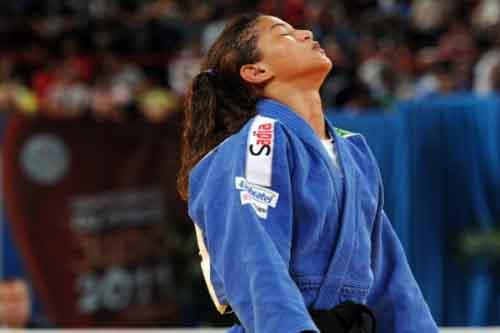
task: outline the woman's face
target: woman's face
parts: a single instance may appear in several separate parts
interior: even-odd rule
[[[295,78],[302,78],[312,75],[314,77],[324,77],[331,69],[332,63],[318,43],[313,38],[312,32],[305,30],[296,30],[288,23],[276,17],[270,16],[260,16],[256,24],[258,32],[258,37],[257,46],[261,54],[261,59],[259,62],[268,68],[272,72],[274,79],[285,80],[292,80]]]

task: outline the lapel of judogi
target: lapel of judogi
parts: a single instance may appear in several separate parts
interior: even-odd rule
[[[328,127],[336,145],[338,158],[344,177],[344,200],[338,200],[340,207],[340,221],[333,221],[340,224],[338,241],[332,256],[325,276],[313,308],[320,309],[330,309],[338,302],[340,289],[346,276],[353,250],[356,234],[357,216],[359,208],[357,194],[357,176],[354,167],[354,161],[349,149],[349,143],[341,136],[337,132],[331,123],[325,118]],[[257,104],[257,113],[280,120],[286,127],[290,128],[293,132],[317,151],[329,165],[329,171],[332,178],[337,177],[334,164],[323,147],[321,141],[307,122],[287,106],[276,101],[268,99],[264,99]]]
[[[295,135],[299,136],[302,140],[306,142],[318,152],[328,164],[331,175],[333,177],[334,164],[322,144],[319,137],[316,134],[310,125],[301,117],[287,106],[274,100],[268,99],[264,99],[259,102],[257,106],[257,112],[261,115],[266,116],[280,120],[285,126],[293,131]],[[331,133],[333,131],[333,127],[330,130]]]
[[[357,183],[358,179],[357,171],[354,167],[355,163],[349,148],[349,144],[334,128],[327,119],[327,124],[332,130],[336,145],[339,162],[344,174],[344,199],[342,203],[340,219],[340,235],[334,252],[331,258],[327,272],[324,278],[313,307],[316,309],[329,309],[335,306],[339,302],[340,296],[340,290],[345,280],[352,256],[354,250],[357,228],[359,210],[358,185]]]

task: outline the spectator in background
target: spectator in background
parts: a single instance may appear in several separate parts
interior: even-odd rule
[[[177,95],[161,86],[150,81],[148,81],[143,90],[144,92],[138,96],[138,108],[142,116],[148,121],[155,123],[160,123],[164,122],[174,113],[179,110],[179,103]]]
[[[475,80],[474,91],[481,95],[485,95],[490,93],[493,89],[492,84],[491,86],[492,80],[493,70],[500,62],[500,48],[496,47],[484,53],[476,65],[474,69],[474,76]]]
[[[22,280],[14,280],[10,281],[0,281],[0,328],[22,328],[27,327],[30,317],[30,299],[26,282]]]
[[[9,58],[5,57],[0,57],[0,111],[10,111],[15,110],[21,113],[31,115],[35,113],[38,107],[38,102],[36,97],[30,89],[24,84],[20,78],[15,76],[15,66]]]
[[[300,27],[304,25],[304,8],[307,1],[303,0],[265,0],[260,2],[259,11],[275,15],[280,17],[289,23],[293,26]],[[310,2],[316,2],[315,0]]]
[[[122,110],[116,110],[111,93],[111,88],[110,81],[108,77],[103,76],[97,79],[94,85],[90,99],[90,107],[93,115],[97,121],[110,120],[117,121],[121,121],[124,119]]]
[[[500,61],[500,3],[497,1],[484,0],[479,2],[472,14],[471,20],[473,29],[484,46],[484,51],[474,68],[474,91],[482,95],[489,94],[492,90],[490,83],[492,82],[491,74],[493,69]]]
[[[435,50],[425,50],[419,57],[419,65],[423,72],[419,79],[417,80],[415,90],[415,98],[429,98],[430,96],[446,94],[454,91],[457,86],[451,73],[451,62],[448,57],[440,54]]]
[[[47,97],[42,112],[45,112],[54,117],[59,117],[68,118],[82,116],[88,107],[90,91],[86,84],[80,79],[77,69],[68,58],[57,70],[54,81],[48,90]]]
[[[118,109],[133,109],[143,92],[128,80],[143,82],[153,74],[165,78],[157,83],[182,98],[186,90],[186,84],[197,70],[200,58],[220,32],[229,18],[243,11],[255,10],[279,16],[297,26],[310,29],[334,62],[334,69],[322,88],[322,95],[326,106],[340,104],[333,101],[334,96],[347,87],[360,87],[359,80],[377,103],[388,109],[397,100],[426,96],[430,93],[473,91],[483,94],[490,91],[490,71],[499,58],[498,35],[500,4],[497,0],[442,0],[362,0],[342,1],[314,0],[248,0],[235,2],[227,0],[200,1],[188,0],[94,0],[86,2],[57,0],[37,2],[29,0],[16,4],[5,3],[0,31],[0,45],[14,68],[11,81],[0,83],[0,105],[6,105],[6,100],[17,101],[14,105],[31,114],[48,108],[53,115],[74,116],[96,111],[101,116],[109,103],[116,106],[115,111],[107,114],[111,120],[120,118]],[[103,85],[103,81],[109,81],[106,92],[95,93],[94,89]],[[433,61],[423,61],[429,49],[434,50]],[[125,84],[115,84],[117,76]]]
[[[485,31],[495,27],[499,23],[500,19],[500,3],[496,0],[480,0],[475,8],[472,13],[471,22],[475,30],[484,32]]]
[[[457,90],[463,91],[472,89],[473,69],[477,60],[478,52],[474,38],[463,22],[458,21],[452,23],[448,29],[440,38],[438,47],[441,54],[450,61],[451,65],[450,71]]]
[[[453,5],[451,0],[443,0],[439,1],[429,0],[413,0],[410,20],[414,36],[419,47],[424,47],[434,43],[439,35],[446,27],[451,16],[452,6]]]
[[[341,109],[346,112],[357,114],[380,111],[381,104],[376,101],[372,96],[368,87],[363,82],[359,81],[352,81],[345,86],[334,96],[333,105],[336,109]]]
[[[491,93],[495,94],[496,96],[500,95],[500,62],[497,62],[492,68],[489,76],[490,78],[490,85]]]
[[[196,75],[199,72],[202,52],[201,51],[199,41],[194,41],[182,49],[171,61],[168,66],[168,81],[170,86],[173,91],[180,96],[185,96],[188,90],[190,82]]]

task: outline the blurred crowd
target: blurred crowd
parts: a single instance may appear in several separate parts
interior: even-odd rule
[[[325,99],[330,106],[342,107],[355,111],[389,109],[397,101],[409,99],[431,98],[436,95],[459,93],[485,95],[500,92],[500,24],[500,2],[496,0],[409,0],[405,1],[391,0],[366,1],[331,1],[328,7],[306,2],[306,25],[311,27],[330,55],[336,65],[323,91]]]
[[[28,114],[42,113],[61,118],[90,115],[99,119],[120,121],[132,118],[143,118],[155,122],[161,122],[180,109],[190,78],[198,72],[200,59],[229,19],[240,12],[254,10],[281,17],[296,27],[310,29],[334,62],[334,68],[322,90],[325,106],[355,111],[388,110],[395,101],[456,92],[487,94],[500,90],[500,2],[496,0],[282,0],[241,1],[221,0],[198,1],[192,0],[65,0],[32,0],[12,1],[0,0],[0,110],[14,110]]]
[[[325,107],[357,113],[390,111],[392,105],[400,100],[430,98],[439,95],[462,93],[482,95],[500,93],[500,0],[213,0],[63,0],[0,0],[0,112],[18,112],[33,116],[42,114],[53,118],[91,117],[100,121],[123,121],[141,119],[153,122],[163,122],[172,114],[181,110],[190,80],[199,70],[201,59],[229,19],[241,12],[256,11],[281,17],[297,28],[309,28],[335,64],[321,90]],[[24,281],[2,281],[0,285],[0,326],[19,327],[28,325],[30,320],[29,295]]]

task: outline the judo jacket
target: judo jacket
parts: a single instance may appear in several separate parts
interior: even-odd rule
[[[271,99],[262,99],[257,105],[257,115],[248,121],[240,131],[229,137],[199,161],[190,173],[188,209],[195,226],[202,262],[202,270],[212,299],[220,313],[234,311],[242,325],[231,327],[230,332],[274,333],[283,332],[319,331],[308,313],[308,309],[329,309],[347,300],[366,304],[375,312],[379,333],[438,333],[437,327],[409,267],[401,245],[383,209],[383,193],[380,173],[370,149],[362,136],[335,128],[326,120],[327,129],[333,138],[339,161],[339,167],[335,166],[318,136],[305,120],[287,106]]]

